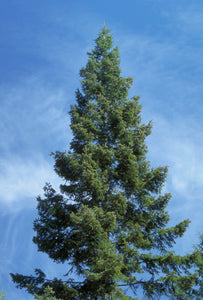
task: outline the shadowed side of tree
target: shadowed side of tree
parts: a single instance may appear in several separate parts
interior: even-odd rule
[[[128,98],[128,93],[133,81],[131,77],[125,78],[121,76],[119,53],[118,47],[113,47],[111,34],[108,29],[104,27],[95,42],[95,47],[88,55],[88,61],[86,67],[81,69],[80,73],[81,81],[81,90],[76,90],[76,104],[71,107],[71,127],[73,134],[70,151],[66,152],[57,151],[54,155],[56,172],[66,183],[61,185],[61,193],[57,194],[50,184],[45,185],[43,198],[38,197],[38,212],[39,216],[34,223],[34,228],[36,235],[32,241],[37,244],[39,251],[46,252],[53,261],[60,263],[69,263],[72,272],[82,279],[77,283],[69,272],[66,281],[59,279],[47,280],[45,274],[40,270],[36,270],[36,276],[26,276],[18,274],[12,274],[13,280],[19,288],[26,288],[29,293],[33,294],[42,295],[45,287],[52,287],[55,297],[63,299],[135,299],[125,292],[126,287],[130,287],[136,297],[138,287],[143,289],[143,294],[150,298],[157,299],[164,294],[174,299],[182,299],[180,295],[192,297],[196,294],[197,273],[189,272],[195,266],[199,256],[199,251],[183,256],[178,255],[171,250],[177,238],[183,235],[190,221],[186,219],[173,227],[167,227],[170,218],[166,210],[171,195],[162,193],[162,188],[166,179],[167,173],[167,167],[152,168],[146,158],[147,150],[145,139],[151,132],[151,124],[142,124],[139,97]]]

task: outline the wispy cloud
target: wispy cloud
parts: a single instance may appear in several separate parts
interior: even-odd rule
[[[149,141],[149,146],[151,146],[149,150],[150,155],[155,162],[161,161],[169,166],[169,171],[171,179],[171,183],[170,184],[173,189],[187,199],[193,198],[195,196],[199,196],[200,190],[203,180],[203,161],[202,157],[203,145],[203,136],[197,123],[192,122],[188,123],[182,118],[177,118],[172,122],[168,119],[161,118],[160,115],[153,115],[154,125],[154,129]]]
[[[170,225],[174,225],[186,218],[190,219],[191,223],[183,238],[182,238],[177,241],[176,250],[181,253],[185,253],[188,251],[192,251],[194,244],[198,242],[199,238],[198,234],[203,230],[202,214],[203,206],[202,194],[203,170],[203,161],[202,157],[203,147],[203,137],[198,122],[194,122],[187,123],[186,119],[177,117],[172,122],[159,114],[154,114],[152,117],[154,125],[152,135],[148,138],[149,152],[148,156],[152,166],[163,166],[167,165],[169,169],[168,175],[165,186],[165,191],[172,193],[172,198],[170,201],[168,208],[171,219]]]
[[[41,157],[26,159],[21,158],[17,157],[13,157],[10,161],[2,160],[0,162],[1,171],[0,180],[0,202],[6,204],[12,208],[18,208],[21,201],[24,207],[36,205],[34,201],[36,197],[43,192],[42,188],[46,182],[52,182],[54,186],[58,187],[59,183],[59,179],[54,172],[50,161],[46,160]]]
[[[0,179],[0,202],[12,207],[16,204],[18,205],[27,201],[31,206],[32,200],[40,193],[45,182],[57,182],[57,177],[54,173],[52,164],[53,162],[48,155],[53,151],[68,148],[69,141],[71,134],[68,125],[69,120],[67,114],[68,106],[64,92],[60,89],[48,87],[38,78],[28,78],[23,84],[10,88],[0,87],[1,109],[0,113],[1,121],[0,129],[1,143],[1,155],[0,164],[1,168]]]
[[[28,146],[30,142],[36,141],[36,146],[40,145],[40,140],[46,137],[46,141],[51,141],[50,136],[54,134],[58,142],[65,133],[66,128],[64,126],[67,121],[68,101],[66,104],[66,99],[63,90],[47,86],[45,82],[40,78],[31,77],[26,79],[17,86],[7,87],[4,86],[0,87],[1,111],[0,110],[1,122],[1,134],[4,138],[1,144],[2,147],[11,147],[16,142],[24,143]],[[21,145],[21,151],[24,151],[24,145]],[[56,134],[60,131],[60,135]]]

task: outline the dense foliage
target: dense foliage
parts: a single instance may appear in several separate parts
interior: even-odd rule
[[[198,294],[197,300],[201,300],[203,297],[203,232],[200,236],[200,241],[199,245],[196,246],[196,248],[199,252],[200,254],[197,261],[197,270],[198,276],[197,281],[198,291],[197,296]]]
[[[48,280],[43,272],[37,269],[36,276],[12,275],[14,282],[21,288],[25,288],[32,294],[42,295],[45,287],[51,286],[57,298],[66,299],[135,299],[132,295],[136,296],[138,287],[149,298],[157,299],[162,295],[167,295],[172,299],[184,299],[188,296],[192,298],[195,293],[198,273],[189,273],[198,261],[199,251],[183,256],[177,255],[171,250],[177,238],[183,235],[190,221],[186,219],[173,227],[167,227],[170,218],[166,210],[167,205],[171,197],[168,193],[161,193],[168,172],[166,167],[152,168],[146,158],[147,150],[145,139],[151,132],[151,124],[142,124],[139,97],[135,96],[129,99],[128,93],[133,81],[131,77],[125,78],[121,76],[119,53],[118,47],[112,48],[112,36],[105,26],[96,40],[96,45],[92,52],[88,53],[88,61],[86,67],[81,69],[81,90],[76,91],[76,104],[71,107],[71,128],[74,135],[68,152],[58,152],[54,153],[56,173],[64,180],[59,195],[48,183],[44,189],[44,198],[38,197],[38,210],[39,218],[34,221],[34,228],[36,235],[33,240],[37,245],[39,250],[48,254],[50,258],[59,263],[69,263],[70,269],[64,282],[60,279]],[[81,277],[79,281],[74,280],[74,273]]]

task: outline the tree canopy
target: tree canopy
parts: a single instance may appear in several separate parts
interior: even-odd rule
[[[171,197],[170,193],[163,193],[162,189],[167,176],[167,167],[152,168],[146,156],[147,150],[145,139],[151,132],[151,122],[143,125],[141,117],[141,107],[138,96],[128,97],[128,92],[133,82],[131,77],[124,78],[121,74],[119,52],[118,47],[113,47],[113,37],[105,26],[99,34],[96,40],[94,49],[88,53],[88,60],[86,66],[80,70],[81,88],[76,91],[76,102],[71,108],[70,112],[73,137],[70,146],[70,150],[65,152],[56,151],[53,155],[55,160],[55,171],[62,179],[61,192],[57,193],[50,184],[46,184],[44,191],[44,197],[38,197],[38,212],[39,216],[34,222],[35,235],[33,241],[38,247],[39,251],[46,252],[54,262],[69,264],[65,280],[59,279],[47,279],[44,273],[40,269],[35,270],[36,274],[31,276],[12,274],[13,280],[19,288],[24,288],[32,294],[43,295],[45,287],[51,286],[54,296],[61,299],[137,299],[138,290],[142,289],[142,294],[153,299],[157,299],[164,294],[172,299],[184,299],[195,295],[198,274],[191,271],[197,262],[199,255],[198,251],[182,256],[175,253],[172,248],[178,238],[182,236],[189,224],[189,220],[184,220],[172,227],[167,227],[170,218],[166,208]],[[74,274],[81,279],[76,282]]]

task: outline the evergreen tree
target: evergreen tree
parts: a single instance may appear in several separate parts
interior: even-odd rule
[[[86,67],[81,69],[81,90],[76,90],[76,104],[71,107],[71,128],[74,135],[68,152],[54,152],[55,171],[65,181],[61,186],[61,193],[57,193],[49,183],[44,188],[44,198],[38,197],[38,210],[39,218],[34,221],[34,228],[36,235],[33,239],[39,250],[48,254],[50,258],[59,263],[67,263],[71,266],[65,282],[60,279],[47,280],[44,273],[37,269],[35,276],[26,276],[18,274],[11,274],[14,281],[19,288],[25,288],[32,294],[42,295],[45,288],[51,286],[57,298],[66,299],[134,299],[126,288],[130,287],[136,297],[138,287],[143,290],[143,294],[149,299],[157,299],[162,295],[167,295],[174,299],[180,299],[180,292],[191,297],[195,294],[195,285],[197,274],[188,271],[194,266],[198,257],[198,251],[184,256],[177,255],[171,250],[177,238],[183,235],[190,221],[185,220],[173,227],[167,227],[169,216],[166,210],[171,194],[162,194],[162,188],[166,179],[167,173],[167,167],[152,168],[146,158],[147,150],[145,139],[151,132],[151,124],[142,124],[139,97],[128,98],[128,93],[133,81],[131,77],[125,78],[121,76],[119,53],[118,47],[112,48],[112,36],[105,26],[96,40],[96,45],[92,52],[88,53],[88,61]],[[79,281],[74,281],[74,273],[81,277]]]
[[[197,281],[198,291],[198,297],[197,299],[199,300],[203,298],[203,233],[201,234],[200,235],[200,241],[199,245],[195,248],[200,252],[199,258],[198,256],[197,267],[198,277]]]

